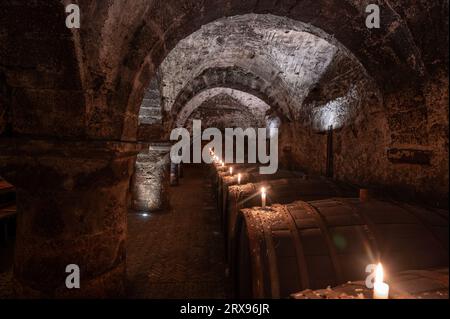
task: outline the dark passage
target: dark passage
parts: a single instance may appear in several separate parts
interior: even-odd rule
[[[128,297],[133,298],[226,298],[225,270],[223,246],[223,237],[220,231],[219,219],[213,197],[210,180],[207,175],[209,170],[205,167],[192,165],[186,167],[185,176],[181,181],[175,192],[170,192],[170,209],[159,213],[150,214],[146,217],[138,214],[130,214],[128,221],[129,234],[127,264],[128,272]]]

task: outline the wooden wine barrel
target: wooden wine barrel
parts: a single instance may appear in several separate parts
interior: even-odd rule
[[[233,235],[237,216],[240,209],[261,206],[261,200],[260,189],[265,186],[267,193],[267,205],[277,204],[287,204],[299,200],[307,201],[331,198],[332,197],[358,197],[358,191],[353,187],[321,178],[300,177],[300,178],[281,179],[256,183],[251,183],[244,185],[237,185],[229,187],[227,203],[224,204],[222,221],[224,232],[226,249],[228,253],[228,257],[230,257],[229,247],[229,243],[234,240]]]
[[[226,171],[227,169],[226,165],[224,166],[219,165],[221,164],[215,163],[214,162],[213,166],[212,166],[215,173],[216,174],[220,172]]]
[[[259,170],[259,165],[253,164],[233,164],[231,165],[226,165],[225,168],[221,168],[221,170],[217,172],[217,178],[220,182],[223,178],[231,176],[229,171],[230,167],[233,167],[233,175],[237,172],[246,173],[255,172]]]
[[[234,164],[226,165],[223,169],[221,166],[214,176],[213,181],[213,188],[216,189],[216,194],[217,204],[218,206],[221,202],[218,201],[220,196],[219,195],[221,192],[222,186],[222,182],[223,178],[230,176],[229,168],[233,166],[233,172],[246,172],[248,173],[255,172],[260,169],[259,168],[259,164],[251,164],[246,163],[242,164]]]
[[[243,163],[235,164],[225,164],[223,167],[221,164],[217,163],[213,163],[212,165],[213,171],[217,174],[222,172],[226,172],[229,170],[229,166],[245,167],[246,166],[256,166],[256,164]]]
[[[260,174],[259,170],[236,171],[236,175],[230,176],[224,176],[221,181],[218,192],[218,199],[219,213],[223,215],[227,205],[229,187],[238,184],[237,175],[239,173],[241,173],[241,185],[244,185],[248,183],[259,183],[264,181],[268,181],[281,179],[300,178],[307,178],[305,173],[297,171],[279,170],[274,174]]]
[[[394,273],[411,269],[429,269],[448,266],[448,212],[437,212],[403,204],[378,200],[364,201],[357,199],[334,198],[326,200],[307,202],[298,201],[288,205],[277,205],[264,209],[256,208],[242,210],[238,217],[235,236],[236,240],[232,244],[231,273],[234,283],[234,290],[237,298],[281,298],[288,297],[293,293],[307,289],[319,289],[330,286],[336,286],[352,280],[359,280],[366,277],[365,269],[367,265],[382,262],[387,273]]]
[[[229,172],[230,167],[233,167],[233,172],[245,170],[250,171],[255,171],[259,168],[259,164],[251,164],[245,163],[243,164],[230,164],[223,166],[225,167],[219,166],[217,167],[216,172],[216,178],[219,180],[224,177],[230,175]]]
[[[237,174],[241,173],[244,176],[248,176],[250,175],[255,176],[259,175],[259,166],[255,165],[251,165],[247,164],[247,165],[229,165],[228,170],[230,166],[234,167],[233,168],[233,175],[230,175],[230,170],[218,173],[218,179],[216,187],[217,191],[216,198],[217,196],[217,204],[219,211],[220,215],[222,215],[222,211],[221,207],[223,202],[223,198],[224,180],[229,181],[234,181],[237,185]]]
[[[445,268],[432,270],[414,270],[401,272],[389,278],[388,282],[389,286],[389,299],[449,299],[448,291],[449,285],[449,269]],[[368,289],[364,280],[360,281],[347,283],[334,288],[323,289],[319,290],[306,290],[292,295],[292,299],[373,299],[373,289]]]

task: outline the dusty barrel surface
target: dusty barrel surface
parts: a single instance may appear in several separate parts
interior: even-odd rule
[[[244,179],[248,179],[251,176],[259,176],[259,167],[255,165],[251,164],[247,164],[245,165],[241,165],[229,166],[227,171],[220,172],[217,174],[218,178],[217,187],[217,205],[220,213],[222,216],[222,205],[224,198],[224,192],[228,190],[228,186],[232,184],[238,184],[238,179],[237,181],[238,175],[236,174],[241,174],[241,184],[246,183]],[[229,167],[233,167],[233,175],[231,175],[229,171]]]
[[[241,185],[244,185],[248,183],[258,183],[266,181],[276,180],[280,179],[299,178],[307,178],[303,172],[295,171],[280,170],[273,174],[261,175],[258,170],[252,169],[246,169],[248,170],[235,171],[241,174]],[[227,205],[228,199],[229,187],[231,186],[238,185],[237,175],[232,176],[223,176],[220,187],[218,191],[219,203],[219,213],[223,215]]]
[[[215,176],[214,176],[217,181],[217,186],[220,186],[221,182],[224,177],[230,176],[230,167],[234,168],[233,169],[233,174],[237,172],[248,173],[252,172],[256,172],[259,168],[260,167],[256,164],[251,164],[246,163],[242,164],[233,164],[221,166],[222,165],[215,165]]]
[[[237,178],[237,174],[236,176],[230,174],[230,167],[234,168],[233,169],[233,174],[237,172],[243,174],[249,174],[257,171],[259,167],[257,164],[251,164],[245,163],[243,164],[237,164],[221,166],[222,165],[216,166],[212,181],[213,187],[216,191],[215,194],[216,200],[216,204],[218,208],[220,216],[222,217],[222,213],[220,207],[223,200],[222,198],[223,180],[225,178]]]
[[[211,176],[212,178],[212,183],[214,187],[214,189],[218,189],[221,177],[226,175],[229,174],[229,168],[227,165],[223,165],[223,166],[217,163],[215,163],[211,166],[212,170]],[[241,165],[247,165],[248,167],[248,164],[238,164]]]
[[[448,299],[449,277],[449,269],[446,268],[431,270],[413,270],[401,272],[389,278],[389,287],[390,285],[389,299]],[[292,299],[373,299],[373,289],[367,288],[365,281],[358,281],[356,282],[350,282],[333,288],[317,290],[306,290],[292,295]]]
[[[231,273],[234,283],[236,298],[284,298],[293,293],[307,289],[320,289],[330,286],[336,286],[352,280],[359,280],[368,276],[365,272],[366,266],[381,261],[389,274],[411,269],[430,269],[440,267],[448,267],[448,212],[437,212],[407,205],[383,201],[371,201],[363,202],[358,199],[335,198],[326,200],[307,202],[297,202],[287,205],[277,205],[263,210],[258,208],[241,210],[235,230],[235,240],[232,245]]]
[[[357,191],[351,187],[324,179],[308,178],[298,178],[282,179],[257,183],[251,183],[243,185],[237,185],[229,187],[229,190],[227,202],[224,206],[222,219],[225,225],[223,225],[227,247],[230,248],[229,243],[234,240],[233,238],[236,219],[240,209],[261,206],[261,200],[260,189],[265,186],[267,193],[267,205],[276,204],[287,204],[299,200],[309,201],[329,198],[334,197],[357,197]]]

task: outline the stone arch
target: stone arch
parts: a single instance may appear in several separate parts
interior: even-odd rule
[[[216,88],[203,91],[190,100],[183,109],[184,112],[180,112],[176,121],[176,127],[188,127],[190,119],[205,118],[209,118],[208,114],[214,111],[222,114],[218,117],[224,115],[221,108],[214,107],[220,104],[223,106],[228,107],[235,116],[244,116],[241,120],[237,119],[241,125],[236,127],[265,127],[265,123],[266,112],[270,111],[270,106],[258,98],[248,93],[231,89],[221,88]],[[197,113],[204,109],[206,116]],[[219,121],[221,122],[227,122],[226,118]],[[212,117],[217,117],[218,114],[212,114]],[[235,122],[232,118],[230,122]],[[217,127],[215,126],[206,126],[209,127]]]
[[[39,63],[39,56],[51,61],[64,71],[58,73],[44,72],[43,77],[37,77],[38,72],[30,72],[32,78],[47,78],[49,83],[57,83],[50,98],[65,115],[68,111],[64,106],[68,97],[72,100],[72,114],[76,121],[57,125],[44,125],[37,115],[34,123],[15,124],[17,133],[34,133],[65,136],[70,135],[85,136],[90,138],[131,140],[135,138],[138,108],[143,96],[143,90],[164,58],[177,42],[202,26],[221,17],[253,13],[272,14],[311,24],[333,37],[353,52],[369,72],[386,91],[391,92],[415,82],[428,72],[443,64],[448,56],[446,52],[448,42],[438,43],[435,52],[426,47],[433,39],[446,37],[447,18],[435,13],[444,11],[447,6],[445,1],[413,3],[407,12],[401,4],[392,5],[384,0],[375,1],[380,5],[385,27],[379,30],[368,30],[364,24],[366,14],[364,3],[354,0],[345,2],[334,0],[295,1],[285,0],[275,2],[226,0],[220,1],[181,1],[177,0],[159,1],[107,2],[95,3],[85,0],[78,1],[83,15],[82,29],[72,34],[64,25],[64,8],[59,1],[38,1],[26,6],[8,2],[1,5],[7,16],[12,16],[19,10],[29,9],[24,17],[29,22],[21,24],[25,30],[18,30],[13,20],[6,20],[5,27],[9,35],[6,41],[12,45],[14,41],[29,42],[29,50],[23,51],[37,53],[28,66],[34,70]],[[443,27],[423,41],[421,27],[432,20]],[[40,27],[35,34],[51,36],[41,38],[42,42],[26,41],[27,27]],[[9,83],[13,81],[13,69],[23,69],[18,64],[7,62]],[[17,59],[19,53],[9,51],[2,55],[2,62]],[[27,114],[38,115],[37,102],[30,108]],[[45,23],[28,23],[41,18],[40,13],[46,15]],[[419,12],[424,19],[417,19],[408,12]],[[60,59],[69,57],[72,62],[62,65]],[[33,100],[43,99],[34,92]],[[18,111],[24,112],[25,107],[19,104]],[[58,122],[59,118],[56,112],[53,123]],[[64,73],[63,81],[57,81]],[[341,23],[345,16],[347,23]]]
[[[358,63],[345,48],[334,40],[325,36],[321,31],[300,22],[270,15],[250,14],[219,19],[204,26],[178,43],[165,59],[160,68],[163,78],[164,109],[169,110],[172,106],[176,95],[195,77],[208,68],[237,66],[250,71],[270,81],[274,76],[278,76],[291,91],[290,95],[292,108],[300,108],[305,95],[312,84],[319,80],[321,75],[327,68],[335,55],[342,54]]]
[[[287,98],[290,96],[288,91],[283,85],[281,80],[276,77],[270,82],[250,72],[239,67],[227,67],[223,68],[212,68],[204,71],[187,85],[178,95],[170,113],[166,115],[166,127],[172,127],[175,119],[177,115],[189,101],[198,94],[208,89],[220,87],[235,89],[249,93],[259,98],[268,104],[275,110],[285,119],[289,119],[289,102]]]
[[[171,0],[157,4],[148,11],[154,13],[162,12],[161,16],[167,17],[168,12],[177,15],[180,19],[162,19],[149,24],[144,17],[139,30],[134,35],[133,42],[139,50],[133,52],[125,61],[146,61],[133,79],[140,81],[144,79],[142,71],[156,67],[181,38],[197,29],[202,25],[221,17],[243,14],[252,12],[279,15],[312,24],[330,34],[352,51],[380,84],[387,89],[405,85],[405,80],[399,74],[408,74],[404,77],[413,82],[424,73],[424,67],[416,45],[407,24],[397,12],[384,1],[379,1],[383,14],[383,20],[392,27],[377,31],[369,30],[364,26],[365,16],[365,6],[360,1],[351,1],[344,4],[340,1],[330,0],[301,2],[285,1],[274,3],[251,1],[244,4],[238,1],[227,1],[225,5],[217,1],[213,3],[194,3],[188,2],[174,6]],[[139,89],[130,95],[130,106],[134,104],[133,99],[140,99]],[[156,34],[153,47],[149,40],[149,34]],[[340,23],[345,15],[350,22],[345,24]],[[134,68],[134,65],[125,65],[125,69]],[[175,21],[172,25],[169,21]]]

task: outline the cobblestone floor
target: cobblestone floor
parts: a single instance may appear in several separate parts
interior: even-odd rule
[[[227,282],[225,276],[225,269],[223,245],[223,237],[220,231],[219,217],[216,209],[210,181],[207,176],[207,169],[195,166],[185,168],[185,178],[181,179],[179,186],[172,189],[170,198],[171,208],[163,212],[151,214],[147,217],[137,214],[130,214],[128,220],[129,233],[128,238],[127,263],[128,272],[127,277],[128,291],[127,298],[176,299],[190,299],[205,298],[218,299],[227,297]],[[12,257],[12,249],[7,249],[1,257],[5,264],[0,267],[0,299],[12,298],[12,276],[10,268]]]
[[[131,215],[128,220],[129,234],[127,264],[128,269],[129,297],[134,298],[174,298],[178,299],[213,298],[226,298],[226,292],[225,263],[224,265],[223,238],[220,229],[219,218],[213,198],[210,181],[207,177],[207,169],[196,166],[192,166],[185,169],[185,178],[181,179],[179,186],[172,189],[170,198],[171,208],[166,212],[154,214],[148,217],[137,215]]]

